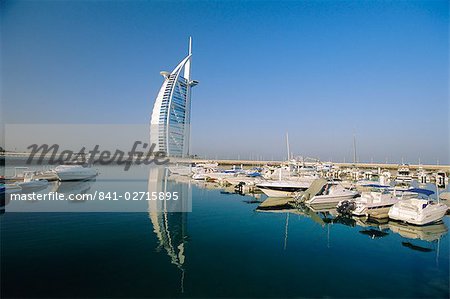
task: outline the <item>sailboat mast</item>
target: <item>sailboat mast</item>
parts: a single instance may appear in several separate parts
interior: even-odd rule
[[[289,161],[291,157],[290,156],[290,152],[289,139],[288,132],[286,132],[286,137],[287,153],[287,160]]]

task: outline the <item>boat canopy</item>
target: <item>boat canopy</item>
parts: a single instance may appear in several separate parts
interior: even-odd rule
[[[246,176],[251,177],[260,177],[261,175],[261,173],[257,172],[252,172],[254,173],[250,173]]]
[[[406,191],[420,194],[423,194],[427,196],[429,196],[435,193],[434,191],[426,189],[420,188],[411,188]]]
[[[302,196],[302,200],[306,201],[310,199],[314,196],[318,194],[323,188],[327,183],[327,180],[320,178],[313,181],[310,186],[304,193]]]
[[[379,188],[390,188],[390,186],[388,185],[372,184],[365,184],[360,186],[364,187]]]

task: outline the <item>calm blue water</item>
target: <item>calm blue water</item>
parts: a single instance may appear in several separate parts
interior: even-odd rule
[[[397,223],[386,223],[380,226],[365,227],[352,222],[348,225],[321,220],[325,215],[308,216],[300,212],[256,212],[257,204],[247,203],[250,198],[234,194],[223,194],[218,190],[208,190],[191,184],[192,200],[192,213],[6,213],[0,216],[1,230],[1,257],[2,297],[39,297],[43,298],[68,297],[136,298],[149,297],[385,297],[393,298],[406,297],[449,298],[449,243],[447,231],[449,220],[448,215],[442,224],[428,228],[404,226]],[[100,176],[92,185],[90,192],[103,184]]]

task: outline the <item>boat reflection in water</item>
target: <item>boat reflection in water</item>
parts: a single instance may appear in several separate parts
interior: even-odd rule
[[[329,230],[329,225],[341,224],[351,227],[359,227],[364,228],[357,231],[361,234],[366,235],[373,239],[379,239],[387,236],[391,233],[397,234],[404,238],[411,239],[401,243],[404,246],[416,250],[426,252],[430,251],[429,249],[420,247],[409,242],[415,239],[429,242],[427,243],[438,241],[447,234],[448,229],[442,221],[434,224],[423,226],[417,226],[390,220],[387,218],[378,219],[374,221],[368,218],[354,217],[345,217],[339,215],[334,207],[320,208],[308,206],[303,204],[299,205],[295,208],[291,205],[291,201],[286,198],[269,198],[262,202],[255,211],[264,212],[281,212],[299,215],[306,217],[317,223],[327,227]]]
[[[57,182],[55,185],[53,192],[55,192],[67,194],[83,194],[87,193],[95,182],[95,180],[85,180],[83,181],[73,181]]]
[[[168,179],[168,169],[160,167],[152,167],[149,172],[148,185],[148,192],[166,193],[169,192],[177,192],[179,198],[177,201],[155,200],[148,201],[148,212],[151,223],[159,244],[158,249],[164,249],[170,259],[171,263],[175,265],[181,272],[180,279],[180,288],[182,293],[184,292],[185,260],[185,252],[187,241],[187,215],[186,211],[190,211],[191,186],[189,182],[185,183],[178,183]]]
[[[436,251],[436,264],[438,264],[439,255],[440,247],[440,242],[441,238],[447,234],[448,230],[445,224],[442,222],[424,226],[417,226],[399,222],[393,221],[389,221],[389,227],[391,231],[397,233],[408,240],[401,242],[402,246],[418,252],[429,252]],[[434,243],[436,244],[435,248],[429,246],[429,243]]]
[[[284,244],[283,248],[286,250],[288,241],[289,219],[289,215],[292,214],[301,216],[309,218],[313,221],[322,226],[327,228],[327,247],[330,247],[330,226],[333,222],[334,215],[338,214],[334,208],[322,208],[319,210],[313,210],[302,203],[295,208],[290,204],[292,202],[292,198],[280,197],[281,198],[269,197],[259,205],[256,209],[257,212],[275,213],[286,213],[284,240]]]
[[[448,230],[444,223],[442,222],[430,225],[424,226],[416,226],[402,223],[394,221],[389,221],[389,229],[393,232],[397,233],[406,238],[411,239],[418,239],[430,242],[435,241],[441,238],[447,234]]]

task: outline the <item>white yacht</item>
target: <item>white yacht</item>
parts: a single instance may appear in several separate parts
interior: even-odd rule
[[[62,165],[58,166],[53,170],[56,174],[58,177],[59,181],[67,181],[86,180],[91,179],[97,176],[98,174],[97,170],[89,166],[75,164],[77,165]]]
[[[412,199],[403,200],[397,203],[392,206],[388,213],[389,218],[396,220],[403,221],[411,224],[418,225],[424,225],[436,222],[441,220],[445,215],[448,209],[447,205],[429,200],[416,198],[410,198]]]
[[[396,179],[395,180],[396,182],[407,183],[411,182],[412,180],[411,172],[409,168],[409,165],[405,164],[403,164],[399,166]]]
[[[386,190],[376,190],[378,191],[362,192],[361,197],[355,200],[355,209],[351,212],[355,216],[363,216],[379,218],[386,218],[389,210],[393,205],[399,201],[399,200],[395,195],[390,192]]]
[[[309,205],[331,204],[335,205],[341,201],[348,200],[352,199],[357,196],[358,192],[350,190],[345,188],[339,184],[328,183],[324,185],[321,191],[309,199],[304,202]]]
[[[260,183],[256,185],[263,193],[270,197],[294,197],[295,193],[307,190],[312,182],[306,181],[298,181],[282,180],[277,181],[271,181]]]

